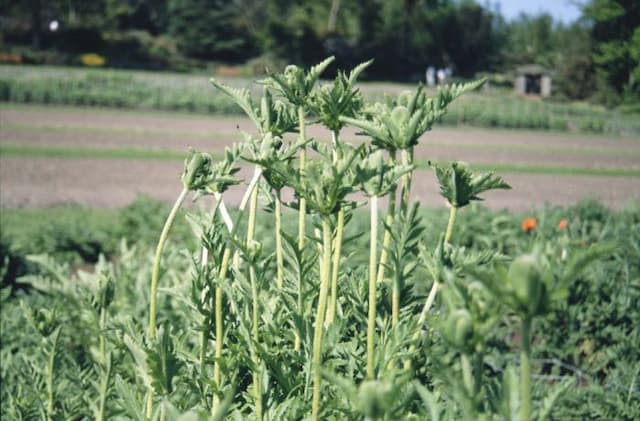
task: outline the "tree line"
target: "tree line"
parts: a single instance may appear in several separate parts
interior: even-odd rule
[[[422,80],[427,67],[450,68],[457,77],[468,78],[483,73],[506,73],[521,64],[540,64],[553,71],[559,92],[569,99],[594,99],[608,105],[637,102],[640,97],[640,3],[636,0],[588,0],[583,3],[581,17],[574,23],[566,24],[556,21],[548,14],[524,15],[507,22],[500,13],[498,2],[477,3],[471,0],[100,0],[88,1],[81,0],[0,0],[0,18],[4,21],[2,33],[5,46],[25,44],[39,50],[106,53],[111,65],[126,67],[174,67],[167,59],[174,56],[184,57],[187,64],[209,62],[239,64],[254,60],[264,63],[291,63],[308,66],[329,55],[335,55],[339,67],[348,67],[373,57],[377,62],[366,74],[369,79],[407,81]],[[58,21],[59,29],[51,32],[50,21]]]

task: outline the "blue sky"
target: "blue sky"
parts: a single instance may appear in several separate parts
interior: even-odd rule
[[[507,20],[511,20],[515,18],[522,12],[529,14],[538,14],[542,12],[547,12],[556,20],[568,23],[575,21],[581,14],[580,9],[577,3],[584,3],[584,0],[491,0],[491,4],[500,3],[500,10],[502,14]],[[479,0],[478,3],[482,4],[486,4],[484,0]]]

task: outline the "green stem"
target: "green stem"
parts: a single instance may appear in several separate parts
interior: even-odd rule
[[[102,363],[106,363],[106,340],[105,335],[107,315],[107,310],[108,309],[104,308],[104,302],[100,309],[100,329],[99,346],[100,354],[102,361]]]
[[[321,375],[320,371],[321,365],[322,341],[324,326],[324,317],[326,313],[326,309],[329,284],[329,275],[331,268],[331,232],[329,216],[322,216],[323,240],[322,266],[321,275],[321,280],[318,304],[314,331],[313,356],[313,387],[312,410],[312,420],[317,421],[319,416],[321,387]]]
[[[412,172],[409,172],[402,177],[402,186],[401,197],[400,210],[404,216],[407,214],[409,205],[410,197],[410,192],[412,180]],[[414,151],[404,149],[401,151],[401,155],[402,165],[406,166],[411,165],[413,152]]]
[[[369,273],[368,317],[367,338],[367,379],[374,379],[374,354],[376,311],[376,286],[377,264],[377,236],[378,214],[378,196],[372,196],[371,201],[371,208],[370,231],[371,229],[370,246]]]
[[[397,188],[395,185],[390,192],[387,213],[385,221],[385,229],[382,246],[379,267],[378,265],[377,284],[381,283],[384,279],[388,257],[388,251],[391,241],[391,228],[395,219],[396,205],[396,192]]]
[[[531,348],[531,334],[532,320],[529,318],[524,318],[522,322],[521,336],[522,344],[520,359],[521,372],[520,376],[521,386],[521,396],[520,419],[522,421],[527,421],[531,419],[531,370],[530,366]]]
[[[108,395],[110,378],[111,374],[112,367],[111,362],[111,358],[105,356],[105,362],[104,360],[105,367],[103,375],[100,386],[100,395],[98,409],[98,413],[96,417],[97,421],[105,421],[105,416],[106,400]]]
[[[282,289],[284,282],[284,262],[282,241],[282,237],[281,233],[282,229],[282,206],[280,196],[280,192],[276,192],[275,203],[275,230],[276,252],[276,261],[277,275],[276,282],[278,289]]]
[[[54,409],[54,403],[53,382],[54,378],[55,358],[57,351],[57,347],[60,331],[60,326],[51,334],[51,348],[48,361],[47,370],[47,415],[48,419],[53,419]]]
[[[474,383],[474,379],[472,365],[468,354],[464,353],[460,353],[460,358],[462,370],[463,380],[465,387],[469,396],[473,395],[475,388]]]
[[[200,379],[203,380],[205,379],[206,360],[207,338],[207,328],[208,326],[207,321],[206,316],[202,324],[202,330],[200,334],[200,350],[199,355],[200,375]]]
[[[187,187],[184,187],[173,206],[166,220],[159,239],[156,249],[154,259],[149,297],[150,301],[149,310],[149,328],[148,332],[149,340],[152,341],[156,338],[156,312],[157,294],[161,255],[171,227],[179,209],[186,197],[189,191]],[[145,415],[147,419],[151,419],[153,407],[153,399],[154,391],[152,385],[148,389]]]
[[[252,295],[252,335],[254,343],[252,347],[252,358],[255,368],[252,377],[255,403],[256,419],[260,421],[263,419],[262,408],[262,396],[260,378],[260,362],[258,354],[255,349],[259,342],[259,331],[258,326],[259,318],[258,314],[259,310],[257,279],[255,268],[252,263],[249,269]]]
[[[400,279],[401,273],[395,273],[394,280],[392,287],[392,326],[396,325],[399,319],[400,295]],[[403,176],[403,181],[402,185],[400,209],[402,215],[406,217],[408,211],[410,196],[411,181],[412,173],[410,172]],[[401,156],[403,165],[410,165],[412,160],[411,157],[412,153],[407,150],[402,150]],[[384,251],[384,244],[383,246],[383,253]],[[383,277],[384,273],[381,274]]]
[[[256,347],[259,342],[259,331],[258,327],[259,317],[259,301],[257,283],[257,277],[254,265],[250,263],[249,268],[249,276],[251,285],[252,297],[252,335]],[[256,416],[258,420],[262,420],[262,399],[259,368],[260,361],[257,352],[252,351],[252,357],[255,368],[253,374],[253,384],[255,403]],[[256,188],[252,191],[250,201],[248,225],[247,232],[247,247],[251,247],[253,241],[255,236],[257,207],[258,197],[258,189]]]
[[[451,239],[454,225],[456,220],[457,212],[457,207],[453,206],[451,206],[449,214],[449,217],[447,226],[445,234],[444,241],[445,244],[449,244]]]
[[[156,303],[159,275],[161,255],[171,227],[177,213],[188,193],[188,189],[184,187],[177,199],[166,220],[163,228],[156,248],[152,272],[151,284],[149,297],[150,299],[149,329],[148,333],[151,340],[155,339],[156,333]]]
[[[299,198],[299,216],[298,225],[299,229],[298,234],[298,248],[301,253],[303,252],[305,241],[305,229],[306,207],[306,200],[303,198]],[[300,140],[304,141],[306,137],[305,132],[304,107],[299,105],[298,110]],[[301,147],[299,159],[299,165],[300,173],[303,174],[306,166],[306,147]],[[300,312],[302,312],[303,279],[299,276],[298,283],[298,307]],[[300,332],[296,331],[294,346],[295,351],[299,351],[301,346],[301,341]]]
[[[223,294],[222,287],[218,285],[215,290],[215,312],[214,316],[215,320],[215,357],[213,378],[218,390],[222,390],[220,362],[222,356],[223,344],[223,326],[222,303]],[[229,266],[229,262],[231,258],[231,248],[228,243],[224,251],[218,278],[219,282],[226,279]],[[215,414],[219,405],[219,399],[218,394],[214,393],[212,400],[212,416]]]
[[[299,207],[299,222],[298,243],[298,247],[301,251],[304,247],[305,237],[306,199],[300,198]],[[305,131],[304,109],[301,105],[298,109],[300,140],[304,141],[306,136]],[[302,147],[300,151],[299,164],[301,174],[303,174],[306,166],[306,147]]]
[[[330,324],[334,321],[337,305],[337,300],[338,292],[337,294],[339,271],[344,228],[345,218],[345,213],[344,208],[341,207],[338,213],[338,216],[334,249],[331,278],[331,296],[327,316],[327,323]]]
[[[421,326],[426,318],[426,315],[430,309],[435,299],[436,294],[440,284],[439,280],[434,280],[434,281],[426,302],[420,317],[421,322],[420,325]],[[444,243],[445,245],[450,243],[451,238],[456,218],[457,212],[457,208],[453,206],[450,209],[449,217],[447,227],[445,232]]]
[[[428,313],[435,300],[436,295],[440,285],[439,279],[434,279],[432,287],[418,319],[418,329],[414,335],[413,342],[409,350],[409,356],[415,351],[415,344],[420,336],[420,332],[425,321]],[[444,241],[446,245],[450,242],[456,218],[457,208],[452,206],[450,209],[448,223],[446,228]],[[412,360],[408,359],[405,362],[405,368],[409,368]]]

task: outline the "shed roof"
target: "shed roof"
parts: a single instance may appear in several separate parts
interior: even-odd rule
[[[541,75],[548,75],[549,71],[545,68],[542,66],[535,64],[527,64],[529,65],[524,65],[516,67],[516,73],[520,75],[526,74]]]

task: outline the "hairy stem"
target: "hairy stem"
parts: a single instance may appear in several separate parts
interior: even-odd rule
[[[248,203],[251,205],[251,201],[253,200],[253,195],[255,191],[257,195],[257,187],[263,171],[261,167],[256,165],[254,169],[254,173],[252,178],[245,192],[238,208],[239,212],[238,217],[243,213]],[[240,270],[240,258],[239,251],[235,251],[233,258],[233,266],[237,272]],[[251,219],[251,213],[249,217]]]
[[[452,236],[453,229],[456,219],[457,214],[457,210],[458,208],[454,206],[451,206],[449,214],[449,217],[447,227],[445,233],[444,242],[445,244],[449,244]]]
[[[258,298],[257,277],[255,268],[252,263],[249,269],[252,295],[252,334],[254,345],[251,351],[253,363],[255,366],[252,377],[255,405],[256,419],[260,421],[263,417],[262,410],[262,395],[260,379],[260,362],[259,357],[255,349],[259,341],[259,331],[258,327],[259,317],[259,305]]]
[[[376,302],[377,250],[377,236],[378,214],[378,196],[371,196],[370,227],[371,232],[370,243],[369,275],[368,314],[367,341],[367,379],[374,379],[374,354],[376,311]]]
[[[424,323],[424,318],[426,318],[426,314],[430,309],[435,299],[436,294],[440,284],[439,280],[434,280],[434,281],[421,315],[422,323]],[[451,238],[456,218],[457,212],[457,207],[453,206],[450,209],[449,217],[447,227],[445,232],[444,243],[445,245],[450,243]]]
[[[305,229],[306,207],[306,201],[303,197],[299,199],[298,242],[298,248],[302,254],[305,242]],[[306,137],[305,132],[305,124],[304,107],[299,105],[298,110],[300,140],[304,141]],[[300,151],[299,164],[300,173],[303,174],[306,164],[306,147],[303,146]],[[299,309],[302,313],[302,306],[303,280],[301,276],[298,281],[298,299]],[[297,352],[300,350],[301,342],[300,332],[296,332],[294,344],[294,348]]]
[[[282,239],[281,230],[282,232],[282,205],[280,197],[280,192],[276,192],[275,201],[275,231],[276,253],[276,267],[277,271],[276,284],[279,289],[283,289],[284,279],[284,263]]]
[[[407,214],[409,205],[410,198],[410,194],[412,179],[412,172],[409,172],[402,176],[402,184],[401,197],[400,210],[404,216]],[[402,165],[406,166],[411,165],[413,152],[412,150],[403,149],[401,152],[401,157]]]
[[[420,336],[420,332],[428,314],[435,300],[436,295],[441,283],[435,278],[433,284],[419,317],[418,322],[418,329],[414,335],[414,339],[409,351],[410,356],[415,350],[415,344]],[[453,206],[450,209],[448,222],[445,233],[444,242],[446,245],[450,242],[456,218],[457,208]],[[408,359],[405,362],[405,368],[409,368],[412,362]]]
[[[252,262],[249,266],[249,276],[251,285],[252,301],[252,336],[256,347],[259,342],[259,330],[258,326],[259,318],[259,302],[257,282],[257,277],[254,265]],[[258,420],[262,420],[262,397],[260,379],[259,358],[257,352],[253,351],[252,357],[255,368],[253,374],[253,382],[256,416]],[[256,220],[258,196],[258,189],[254,188],[251,194],[249,209],[249,215],[247,233],[247,247],[251,247],[254,240],[256,225]]]
[[[333,256],[331,278],[331,293],[327,316],[327,324],[333,323],[337,305],[337,285],[339,274],[340,261],[343,238],[344,223],[345,213],[343,207],[341,206],[339,211],[333,250]],[[341,150],[339,146],[339,131],[335,130],[332,130],[333,165],[341,158]]]
[[[323,235],[323,246],[322,261],[321,280],[318,304],[314,330],[313,357],[313,388],[312,411],[312,420],[317,421],[319,416],[321,387],[321,375],[320,371],[321,365],[322,341],[324,326],[324,317],[326,313],[326,309],[329,283],[329,275],[331,268],[331,231],[329,217],[324,215],[322,219]]]
[[[392,325],[395,326],[399,319],[400,295],[400,273],[395,273],[394,280],[392,287]],[[410,193],[412,177],[412,173],[410,172],[401,177],[403,181],[402,185],[400,211],[404,217],[408,214],[408,210],[410,198]],[[410,165],[412,160],[412,152],[403,149],[401,153],[402,165]],[[383,277],[384,273],[381,274]]]
[[[396,209],[396,195],[397,187],[395,186],[390,190],[387,214],[385,220],[385,228],[380,259],[377,276],[377,283],[381,283],[384,279],[388,257],[388,251],[391,241],[391,228],[394,222]]]
[[[334,245],[334,250],[331,277],[331,298],[330,298],[327,316],[327,323],[331,324],[335,317],[338,292],[337,294],[341,251],[342,247],[345,218],[345,210],[341,207],[338,213],[338,217],[336,231],[336,235]]]
[[[106,419],[105,414],[106,402],[109,390],[109,385],[111,374],[112,366],[110,357],[105,356],[104,364],[105,364],[103,375],[100,384],[100,392],[98,408],[98,412],[96,416],[97,421],[103,421]]]
[[[169,231],[173,223],[178,211],[187,195],[188,189],[184,187],[177,199],[166,220],[163,228],[156,248],[152,272],[152,276],[149,297],[150,301],[149,322],[149,339],[153,340],[156,335],[156,308],[157,294],[159,275],[161,255],[168,236]]]
[[[473,371],[471,361],[468,354],[462,352],[460,355],[461,367],[462,369],[463,381],[469,395],[471,397],[475,389]]]
[[[222,305],[223,291],[221,286],[217,284],[215,291],[214,317],[215,327],[215,357],[213,377],[214,381],[218,390],[222,390],[222,382],[220,364],[220,360],[222,356],[223,344],[223,322]],[[218,280],[220,282],[226,278],[229,266],[229,262],[231,257],[231,248],[229,244],[226,245],[219,271]],[[214,392],[212,402],[212,416],[216,412],[219,405],[219,395]]]
[[[48,360],[47,369],[47,415],[48,419],[52,419],[54,412],[54,399],[53,384],[54,380],[55,358],[57,352],[57,348],[60,331],[60,326],[51,334],[51,347]]]
[[[520,373],[521,392],[520,420],[525,421],[531,420],[531,370],[530,366],[531,348],[531,331],[532,321],[529,317],[522,320],[521,336],[522,344],[520,359],[521,375]]]
[[[173,206],[166,220],[159,239],[155,252],[149,298],[150,303],[149,308],[149,320],[148,335],[151,342],[156,338],[156,312],[157,294],[161,255],[170,230],[178,211],[185,199],[189,191],[187,187],[184,187]],[[153,394],[154,396],[153,386],[148,388],[146,407],[146,418],[150,419],[152,414],[153,404]]]
[[[104,308],[104,302],[100,309],[100,319],[99,323],[100,327],[99,346],[100,355],[101,357],[102,363],[106,363],[106,340],[105,335],[107,315],[107,310],[108,309]]]

